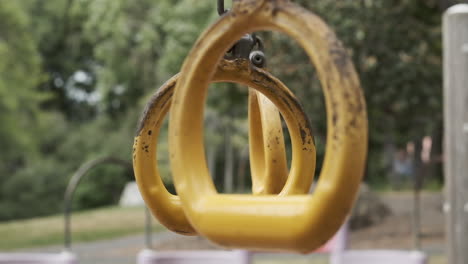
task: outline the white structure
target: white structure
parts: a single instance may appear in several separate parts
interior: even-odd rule
[[[64,251],[64,252],[57,254],[47,253],[41,254],[43,253],[0,253],[0,264],[78,264],[77,257],[72,253]]]
[[[468,149],[468,34],[468,4],[460,4],[451,7],[446,11],[443,21],[444,72],[444,151],[445,161],[444,165],[446,202],[444,208],[447,215],[447,246],[449,259],[448,264],[468,264]]]
[[[120,206],[125,207],[140,206],[144,206],[145,204],[143,199],[140,193],[136,182],[132,181],[134,182],[128,182],[125,187],[122,193],[119,203]]]

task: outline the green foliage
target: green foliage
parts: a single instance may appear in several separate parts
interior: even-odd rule
[[[42,109],[61,111],[68,119],[79,120],[84,120],[94,117],[95,109],[88,104],[94,88],[95,78],[92,69],[94,64],[92,57],[94,43],[85,40],[83,32],[84,28],[83,22],[87,20],[88,14],[85,3],[81,1],[69,0],[54,0],[48,1],[36,0],[19,1],[30,18],[29,33],[34,39],[38,50],[43,60],[42,67],[44,78],[37,88],[41,91],[49,94],[49,99],[42,103]],[[87,78],[76,78],[79,72],[86,74]]]
[[[40,94],[33,90],[40,80],[40,58],[34,43],[29,35],[27,26],[28,20],[26,16],[13,1],[2,1],[0,4],[0,15],[2,19],[0,26],[0,56],[2,59],[0,62],[0,124],[0,140],[3,154],[8,161],[9,165],[4,164],[0,164],[0,175],[5,175],[18,167],[22,161],[19,153],[31,150],[33,142],[29,137],[28,131],[38,121],[37,109],[40,98]]]
[[[440,20],[441,12],[436,4],[430,1],[396,1],[378,0],[344,1],[322,0],[324,1],[298,1],[304,6],[321,16],[336,32],[352,57],[360,78],[366,97],[370,131],[370,150],[367,176],[370,181],[379,181],[385,179],[389,164],[384,159],[384,145],[404,146],[408,141],[420,139],[424,136],[434,134],[442,121],[441,30]],[[277,33],[263,35],[266,42],[270,67],[278,77],[288,85],[301,100],[313,124],[317,143],[322,146],[325,142],[326,129],[324,100],[319,84],[307,56],[301,48],[287,36]],[[319,161],[323,159],[323,149],[318,148]],[[279,64],[282,67],[272,67]]]
[[[49,159],[47,160],[41,160],[40,166],[34,166],[28,167],[20,171],[2,185],[3,190],[2,194],[3,198],[0,204],[1,211],[0,216],[3,219],[9,219],[30,217],[32,215],[37,216],[46,215],[58,212],[62,207],[63,188],[65,185],[65,179],[59,173],[64,170],[57,167],[57,161]]]
[[[145,226],[145,212],[143,207],[132,207],[128,208],[112,207],[103,208],[74,213],[72,220],[73,243],[86,242],[116,238],[133,234],[143,234]],[[2,252],[22,249],[27,249],[62,244],[63,242],[63,214],[58,214],[52,216],[7,222],[0,223],[0,236],[7,239],[0,240],[0,249]],[[158,222],[153,222],[153,233],[163,229]]]
[[[112,156],[130,161],[134,132],[139,114],[152,93],[170,77],[178,72],[186,55],[201,32],[217,19],[216,1],[177,0],[141,1],[109,0],[23,0],[19,1],[0,1],[0,57],[0,147],[0,220],[44,215],[59,211],[67,181],[74,171],[84,162],[97,157]],[[370,125],[370,147],[367,180],[379,184],[389,170],[384,150],[387,145],[399,146],[428,134],[437,134],[442,122],[441,101],[441,35],[439,3],[434,1],[340,0],[306,1],[295,1],[318,14],[333,27],[353,58],[366,95]],[[317,143],[319,167],[323,158],[326,141],[325,106],[319,82],[305,52],[287,36],[277,33],[262,32],[270,70],[291,88],[301,101],[312,123]],[[216,84],[210,89],[207,100],[205,142],[208,150],[214,151],[218,175],[224,165],[224,130],[232,130],[236,163],[241,160],[247,145],[247,88],[229,84]],[[75,208],[86,208],[112,204],[116,202],[125,182],[133,178],[130,172],[111,166],[102,166],[89,174],[77,191]],[[158,146],[159,165],[166,182],[171,184],[168,160],[167,128],[163,127]],[[217,176],[217,184],[222,184],[222,177]]]
[[[3,19],[0,23],[0,75],[0,144],[1,148],[0,177],[1,186],[0,201],[8,208],[18,210],[12,202],[7,200],[8,192],[16,192],[5,183],[29,162],[25,153],[35,154],[37,145],[33,137],[40,115],[38,111],[41,95],[35,89],[41,78],[40,65],[41,61],[34,42],[28,32],[28,17],[14,1],[0,1],[0,15]],[[4,213],[12,214],[10,209]]]

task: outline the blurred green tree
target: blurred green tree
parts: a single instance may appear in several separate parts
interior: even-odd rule
[[[42,78],[40,68],[41,59],[28,27],[29,18],[17,3],[13,1],[0,1],[0,15],[2,19],[0,26],[0,77],[0,145],[2,150],[0,154],[0,182],[4,183],[12,177],[20,169],[30,162],[27,153],[34,155],[36,151],[37,142],[34,136],[40,117],[38,113],[39,104],[44,95],[40,94],[35,88],[40,82]],[[8,186],[1,184],[0,201],[4,201]]]
[[[375,182],[384,181],[391,164],[385,151],[386,147],[403,147],[408,141],[420,140],[423,136],[436,134],[442,120],[441,57],[441,10],[435,1],[398,1],[376,0],[341,1],[324,0],[315,2],[305,1],[297,1],[305,7],[320,15],[335,31],[347,48],[353,59],[365,92],[369,117],[370,138],[367,180]],[[325,108],[320,87],[306,54],[298,45],[285,36],[278,34],[266,34],[267,47],[271,51],[269,55],[271,65],[282,63],[281,71],[276,72],[302,100],[305,108],[315,127],[320,159],[322,160],[326,129],[324,119]]]
[[[0,220],[53,213],[59,210],[67,180],[81,163],[99,156],[111,155],[130,160],[132,140],[138,117],[150,95],[166,80],[179,71],[185,57],[201,32],[217,18],[216,1],[178,0],[141,1],[108,0],[24,0],[20,1],[0,1],[0,56],[0,123],[0,182]],[[389,163],[386,148],[399,146],[429,134],[440,135],[442,118],[441,69],[441,13],[449,4],[462,1],[432,0],[426,1],[348,0],[331,0],[313,1],[297,0],[296,2],[318,14],[335,29],[351,55],[361,78],[367,101],[370,125],[370,148],[367,178],[371,183],[383,182],[388,171]],[[319,83],[304,51],[288,37],[277,33],[262,33],[266,48],[269,69],[292,89],[301,101],[312,122],[318,147],[319,165],[324,153],[326,134],[325,109]],[[234,161],[245,169],[247,137],[247,89],[229,84],[217,84],[211,89],[207,101],[205,141],[210,167],[221,176],[224,164],[224,130],[233,130]],[[76,207],[86,208],[114,203],[125,182],[133,178],[127,172],[106,166],[90,174],[78,190]],[[163,128],[159,149],[160,169],[170,185],[168,158],[167,128]],[[249,176],[238,168],[234,175]],[[217,186],[222,185],[222,177],[216,177]]]

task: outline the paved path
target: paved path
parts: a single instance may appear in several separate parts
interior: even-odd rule
[[[76,243],[72,245],[72,251],[78,255],[79,260],[79,264],[129,264],[136,263],[136,257],[139,251],[144,248],[144,237],[142,233],[141,235],[137,235],[129,236],[117,239],[85,243]],[[162,232],[153,234],[153,241],[156,243],[179,236],[169,232]],[[27,251],[42,252],[60,252],[64,248],[61,246],[52,246],[50,247],[33,249]]]
[[[135,235],[117,239],[86,243],[77,243],[73,245],[73,252],[77,254],[79,259],[79,264],[132,264],[136,263],[136,257],[139,251],[144,248],[144,239],[142,234],[140,235]],[[280,253],[274,254],[265,254],[255,254],[254,259],[254,264],[281,264],[285,263],[300,264],[329,264],[328,256],[323,254],[300,255],[296,254],[284,254]],[[174,241],[187,240],[187,244],[193,244],[193,241],[198,239],[194,237],[185,237],[169,232],[153,233],[153,244],[161,250],[168,250],[173,246]],[[51,247],[32,249],[27,252],[46,252],[55,253],[59,252],[64,248],[61,246],[51,246]],[[440,253],[438,248],[435,252],[427,252],[433,257],[438,257]],[[206,248],[206,241],[200,238],[199,247]],[[439,261],[430,261],[435,264],[446,263],[443,259]],[[183,245],[181,249],[185,249]]]
[[[73,252],[78,255],[80,264],[132,264],[136,263],[136,257],[139,251],[144,248],[144,238],[142,234],[140,235],[135,235],[117,239],[86,243],[75,243],[72,248]],[[300,264],[304,263],[313,264],[323,264],[328,263],[326,255],[317,254],[311,255],[275,254],[255,254],[254,261],[255,264],[268,264],[289,263]],[[153,244],[158,248],[165,250],[165,242],[171,243],[170,241],[185,239],[192,242],[198,238],[192,237],[185,237],[169,232],[161,232],[153,234]],[[57,253],[64,249],[62,246],[51,246],[49,247],[24,250],[30,252]],[[200,239],[200,244],[203,244],[202,247],[206,247],[206,241]]]

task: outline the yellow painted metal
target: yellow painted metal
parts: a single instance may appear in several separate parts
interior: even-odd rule
[[[309,162],[303,164],[301,171],[307,173],[297,173],[292,176],[291,184],[283,188],[284,182],[283,178],[287,177],[285,152],[282,134],[281,120],[277,108],[266,98],[256,101],[263,96],[252,89],[249,101],[255,101],[256,105],[251,105],[249,111],[261,113],[269,118],[256,118],[257,115],[249,115],[250,123],[254,125],[254,129],[264,130],[262,137],[255,137],[250,141],[256,146],[263,145],[263,141],[267,142],[264,148],[251,148],[251,156],[264,161],[263,166],[268,172],[273,172],[283,160],[284,170],[266,175],[261,171],[253,171],[252,177],[254,182],[265,185],[261,192],[255,189],[253,190],[254,194],[268,193],[273,194],[282,190],[282,195],[304,193],[308,191],[312,182],[315,168],[315,147],[312,140],[311,128],[306,116],[298,102],[294,100],[287,111],[293,111],[297,122],[288,127],[292,135],[301,136],[310,139],[303,150],[297,150],[300,155],[305,155]],[[169,229],[180,234],[193,235],[197,232],[191,225],[185,216],[178,197],[169,193],[165,187],[158,172],[156,151],[158,135],[165,116],[169,109],[174,88],[180,76],[176,75],[165,83],[151,99],[143,115],[134,144],[134,154],[133,159],[135,176],[141,193],[149,208],[159,221]],[[270,90],[279,95],[289,94],[286,86],[266,71],[251,66],[248,60],[238,59],[233,61],[223,60],[218,67],[212,82],[234,82],[243,84],[247,86]],[[279,181],[275,183],[275,177],[279,177]]]
[[[175,185],[187,217],[198,232],[212,241],[226,247],[278,251],[310,252],[326,242],[340,227],[353,205],[363,173],[367,151],[368,127],[365,102],[358,78],[350,58],[332,30],[317,16],[287,0],[235,0],[231,11],[222,17],[202,34],[185,61],[174,94],[169,123],[170,160]],[[256,30],[276,30],[286,33],[296,39],[309,55],[315,67],[325,95],[327,118],[327,142],[325,158],[319,180],[313,195],[276,196],[272,195],[255,196],[249,195],[220,195],[216,191],[206,166],[203,139],[203,114],[208,85],[215,75],[216,66],[225,52],[244,34]],[[308,172],[298,169],[305,163],[312,162],[308,157],[299,155],[298,151],[312,138],[299,136],[292,137],[293,159],[290,174]],[[295,101],[293,95],[287,90],[283,94],[261,87],[254,87],[270,98],[278,108],[287,110]],[[281,112],[286,122],[291,127],[295,122],[295,114],[291,111]],[[285,186],[290,184],[293,178],[289,176]]]
[[[157,142],[160,130],[163,124],[164,118],[169,110],[171,102],[173,91],[179,75],[177,74],[160,87],[147,105],[140,122],[137,134],[134,140],[133,153],[133,164],[135,177],[141,194],[151,212],[160,222],[169,229],[180,234],[189,235],[193,235],[197,233],[189,223],[181,206],[179,197],[170,193],[163,184],[158,168],[157,161]]]
[[[288,172],[284,140],[280,116],[275,105],[265,96],[252,89],[249,92],[249,134],[250,162],[250,166],[252,178],[252,188],[254,194],[270,194],[279,193],[283,187],[286,181]],[[275,126],[263,127],[263,124],[278,124]]]

